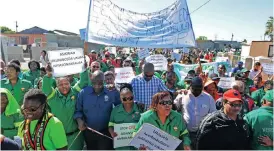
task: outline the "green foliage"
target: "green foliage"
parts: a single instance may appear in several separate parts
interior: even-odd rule
[[[209,39],[205,36],[200,36],[195,40],[207,40]]]
[[[266,21],[266,25],[265,34],[264,35],[269,37],[271,42],[272,40],[273,42],[273,16],[270,16],[267,22]]]
[[[7,34],[11,34],[16,32],[14,31],[13,31],[9,28],[5,26],[0,26],[1,33]]]

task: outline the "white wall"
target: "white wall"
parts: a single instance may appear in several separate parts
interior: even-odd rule
[[[8,61],[9,61],[13,59],[16,59],[20,61],[20,62],[24,62],[25,61],[23,55],[23,49],[21,47],[15,46],[9,46],[7,47]]]

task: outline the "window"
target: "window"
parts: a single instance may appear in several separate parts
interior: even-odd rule
[[[34,41],[34,42],[39,48],[41,46],[42,38],[35,38]]]
[[[273,57],[273,45],[270,45],[269,48],[268,53],[268,57]]]

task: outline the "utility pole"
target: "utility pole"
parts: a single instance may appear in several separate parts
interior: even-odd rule
[[[18,32],[17,28],[18,30],[18,25],[16,20],[16,33]]]
[[[218,35],[216,34],[214,36],[215,38],[215,42],[218,38]]]
[[[233,41],[233,38],[234,36],[232,32],[232,36],[231,41]]]

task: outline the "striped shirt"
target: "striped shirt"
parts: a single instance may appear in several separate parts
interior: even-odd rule
[[[155,76],[154,75],[150,81],[146,81],[143,76],[144,75],[140,74],[132,79],[131,84],[133,88],[133,90],[134,98],[136,102],[145,104],[145,109],[149,108],[151,104],[153,95],[157,93],[158,92],[165,91],[169,91],[161,80]]]

